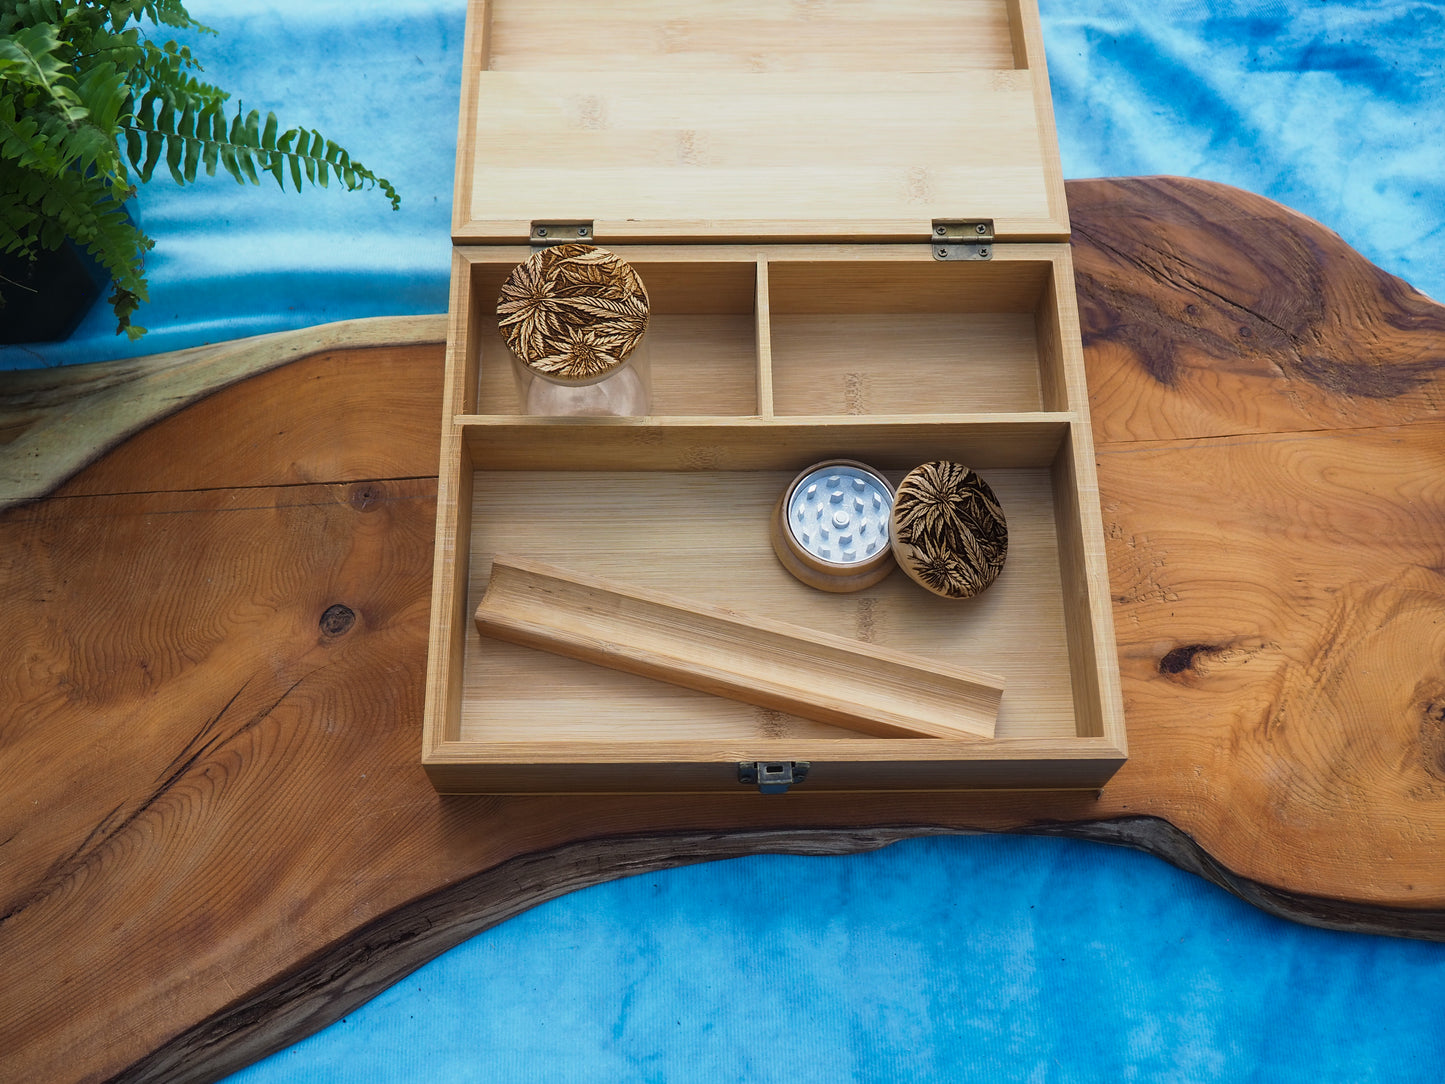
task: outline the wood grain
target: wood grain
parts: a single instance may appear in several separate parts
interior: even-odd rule
[[[1445,671],[1440,614],[1445,608],[1445,310],[1370,266],[1328,231],[1260,198],[1199,182],[1153,179],[1069,183],[1104,523],[1130,739],[1130,761],[1100,794],[900,794],[587,798],[438,797],[419,765],[442,369],[439,349],[327,351],[222,390],[112,449],[56,494],[0,514],[0,585],[9,631],[0,641],[0,948],[0,1045],[7,1075],[23,1080],[210,1080],[322,1026],[464,936],[570,888],[650,868],[756,851],[846,853],[925,832],[991,830],[1061,834],[1144,848],[1274,912],[1314,924],[1445,940]],[[386,431],[339,423],[344,390],[393,405]]]
[[[444,343],[447,330],[443,316],[422,316],[354,320],[209,345],[135,359],[0,374],[0,510],[48,492],[110,448],[157,420],[236,382],[344,344],[347,356],[362,348],[406,347],[405,364],[424,368],[428,351],[411,349]],[[212,460],[201,463],[167,449],[144,470],[121,482],[99,470],[85,482],[89,492],[110,492],[115,485],[158,489],[177,487],[176,474],[200,470],[212,484],[228,484],[224,466]],[[385,405],[342,392],[345,420],[374,425]],[[208,419],[194,416],[194,448],[205,454]],[[307,429],[322,441],[327,427],[319,418]],[[338,361],[330,373],[314,378],[346,381]],[[259,401],[247,409],[263,413],[270,404]],[[367,473],[360,463],[348,466]]]
[[[1223,186],[1157,178],[1106,180],[1071,185],[1077,276],[1097,443],[1364,428],[1440,418],[1445,370],[1445,314],[1440,305],[1375,266],[1317,223],[1256,195]],[[1117,209],[1142,205],[1148,213],[1128,218]]]

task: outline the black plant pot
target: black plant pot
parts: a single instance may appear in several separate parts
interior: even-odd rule
[[[0,296],[4,297],[0,310],[0,345],[63,340],[69,337],[98,298],[109,279],[107,274],[85,253],[67,243],[62,249],[40,252],[34,262],[0,252]]]

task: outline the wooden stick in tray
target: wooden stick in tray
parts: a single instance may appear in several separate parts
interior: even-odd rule
[[[477,628],[488,636],[878,736],[967,740],[993,738],[1003,679],[901,652],[563,570],[521,558],[497,556],[493,564],[490,582],[476,613]]]

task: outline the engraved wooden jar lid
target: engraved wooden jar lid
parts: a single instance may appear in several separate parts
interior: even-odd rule
[[[649,298],[640,277],[626,261],[609,251],[586,244],[565,244],[540,250],[514,269],[502,287],[497,309],[500,331],[509,348],[532,372],[563,383],[592,383],[619,368],[643,339],[649,319]]]
[[[926,589],[943,597],[959,599],[974,596],[992,584],[1002,570],[1007,554],[1007,529],[1004,515],[995,493],[975,471],[954,462],[937,461],[924,464],[909,472],[898,485],[890,524],[893,552],[905,574]]]

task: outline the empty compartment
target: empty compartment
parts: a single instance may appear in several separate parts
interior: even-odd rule
[[[647,335],[640,350],[648,355],[653,416],[747,416],[757,414],[756,265],[753,261],[657,262],[629,259],[648,291],[651,311]],[[511,249],[518,254],[517,262],[479,262],[472,264],[472,305],[470,335],[478,359],[478,399],[475,413],[491,415],[516,415],[521,408],[513,357],[499,333],[495,309],[503,281],[529,253],[528,249]]]
[[[769,263],[773,405],[776,415],[926,415],[1065,410],[1052,393],[1053,381],[1041,380],[1041,370],[1056,368],[1058,359],[1042,356],[1038,314],[1045,309],[1054,264],[1047,260],[1002,258],[984,262],[890,261],[811,262],[778,260]]]

